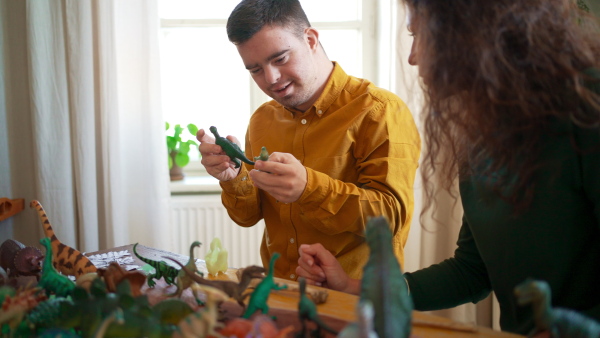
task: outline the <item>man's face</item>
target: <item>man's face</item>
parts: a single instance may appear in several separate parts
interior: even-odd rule
[[[250,72],[257,85],[269,96],[284,106],[294,108],[305,111],[312,106],[318,97],[319,85],[317,81],[316,51],[318,46],[318,36],[312,27],[307,29],[301,39],[289,29],[277,26],[265,26],[249,40],[236,46],[245,66]]]

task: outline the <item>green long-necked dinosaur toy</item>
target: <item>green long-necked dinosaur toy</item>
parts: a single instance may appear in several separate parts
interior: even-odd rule
[[[230,158],[235,164],[235,168],[239,168],[241,164],[240,160],[248,164],[252,165],[256,164],[254,162],[248,159],[238,145],[232,142],[225,137],[221,137],[217,131],[216,127],[212,126],[208,129],[215,135],[215,143],[220,146],[223,150]]]

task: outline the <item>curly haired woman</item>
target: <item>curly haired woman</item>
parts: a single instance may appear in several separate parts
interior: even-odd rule
[[[421,270],[405,274],[416,310],[432,310],[452,307],[469,302],[478,302],[494,291],[500,304],[501,314],[500,324],[503,330],[525,334],[533,328],[531,308],[517,305],[513,292],[514,287],[529,277],[547,281],[551,287],[553,306],[572,309],[600,321],[600,34],[597,19],[579,10],[572,0],[506,0],[484,1],[462,0],[404,0],[410,12],[409,30],[415,35],[409,63],[418,65],[426,96],[424,137],[429,148],[423,164],[423,174],[428,198],[436,193],[432,183],[433,173],[442,177],[442,189],[449,189],[458,178],[464,217],[454,257]],[[301,246],[298,274],[313,283],[352,293],[359,293],[361,281],[350,279],[341,272],[334,258],[318,244]]]

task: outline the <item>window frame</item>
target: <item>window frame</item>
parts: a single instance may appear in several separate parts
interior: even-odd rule
[[[323,22],[319,21],[311,22],[312,26],[319,31],[328,30],[341,30],[345,29],[356,30],[360,33],[362,73],[361,77],[369,80],[377,85],[392,91],[394,90],[392,72],[395,68],[392,53],[395,48],[395,34],[391,33],[395,28],[395,21],[396,5],[394,0],[363,0],[359,2],[361,20]],[[228,19],[170,19],[160,18],[160,30],[165,29],[187,27],[225,27]],[[272,99],[261,91],[248,74],[250,97],[250,111],[254,112],[261,104]],[[190,162],[183,170],[186,176],[203,176],[208,175],[199,160]]]

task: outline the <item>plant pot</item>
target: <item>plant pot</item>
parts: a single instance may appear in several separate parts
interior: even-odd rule
[[[170,180],[173,181],[183,180],[184,178],[183,168],[179,167],[175,162],[175,158],[176,152],[171,152],[170,154],[172,161],[172,166],[169,172],[170,176]]]

